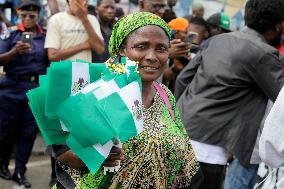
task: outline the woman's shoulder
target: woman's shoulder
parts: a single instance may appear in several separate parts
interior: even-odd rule
[[[168,97],[171,104],[174,105],[175,105],[176,102],[175,99],[174,95],[172,93],[168,88],[168,87],[161,83],[158,83],[166,93]]]

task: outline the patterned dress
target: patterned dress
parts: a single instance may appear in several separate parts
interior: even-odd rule
[[[76,187],[76,189],[102,189],[106,188],[117,189],[145,189],[152,188],[156,189],[181,188],[189,186],[192,178],[196,173],[199,168],[199,166],[195,158],[194,153],[176,107],[174,96],[171,93],[165,86],[162,86],[168,95],[175,115],[175,121],[172,120],[168,109],[163,100],[157,92],[154,98],[154,102],[150,108],[143,108],[144,116],[144,131],[133,139],[129,140],[124,144],[126,148],[125,153],[125,159],[121,163],[121,167],[119,171],[114,173],[108,173],[104,176],[102,167],[95,175],[89,174],[82,177],[80,182]]]

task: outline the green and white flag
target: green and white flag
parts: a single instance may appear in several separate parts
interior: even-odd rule
[[[139,82],[136,81],[129,84],[122,88],[117,92],[105,97],[98,101],[98,107],[102,114],[106,116],[115,131],[115,132],[122,143],[131,138],[137,135],[142,132],[143,128],[143,117],[142,98],[140,86]]]
[[[116,133],[113,131],[108,119],[106,117],[101,111],[99,111],[96,105],[100,99],[113,93],[120,90],[120,86],[124,86],[127,85],[127,80],[125,74],[121,74],[119,75],[113,75],[113,79],[108,81],[101,79],[87,86],[74,96],[70,97],[59,106],[57,114],[68,130],[79,143],[83,147],[89,146],[98,143],[104,144],[110,140],[115,137]]]
[[[67,136],[68,138],[69,133],[62,130],[62,126],[59,120],[57,119],[51,119],[46,116],[44,111],[45,109],[46,87],[45,83],[46,81],[46,76],[40,76],[40,81],[41,87],[36,88],[29,91],[27,94],[29,100],[29,104],[38,126],[47,144],[47,145],[56,144],[65,144],[66,140]]]
[[[74,62],[68,61],[53,63],[47,71],[47,75],[40,78],[40,87],[32,90],[28,93],[31,108],[41,131],[48,144],[62,144],[66,143],[70,148],[88,167],[92,173],[95,173],[100,167],[103,162],[108,156],[115,140],[118,139],[123,142],[139,134],[143,129],[143,118],[141,90],[141,79],[137,70],[137,63],[124,58],[122,63],[92,64],[79,61]],[[105,170],[113,170],[110,168],[105,168]]]
[[[67,61],[59,62],[52,63],[48,71],[48,82],[47,93],[46,106],[45,112],[48,117],[55,118],[57,117],[57,109],[60,104],[71,96],[75,94],[90,83],[95,81],[99,79],[103,73],[107,74],[109,71],[105,64],[97,64],[80,62],[76,61],[77,62]]]
[[[94,174],[95,173],[98,171],[102,164],[108,156],[114,144],[112,140],[103,145],[99,144],[95,144],[91,146],[83,147],[79,144],[77,140],[71,135],[70,135],[67,140],[67,144],[72,150],[86,165],[90,171],[90,172]]]

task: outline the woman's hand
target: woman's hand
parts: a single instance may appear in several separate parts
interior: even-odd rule
[[[124,160],[125,156],[124,155],[124,148],[125,150],[124,146],[121,148],[119,148],[115,146],[112,147],[114,148],[112,148],[110,153],[108,157],[105,161],[103,165],[103,166],[108,167],[114,167],[118,165],[120,160]]]

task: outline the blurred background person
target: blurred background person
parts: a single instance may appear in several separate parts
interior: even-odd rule
[[[116,5],[115,14],[115,22],[124,16],[125,16],[124,10],[120,7],[118,5],[120,2],[120,0],[115,0]]]
[[[104,53],[104,45],[103,38],[101,32],[99,23],[96,17],[92,15],[88,14],[87,7],[87,0],[71,0],[70,2],[68,1],[70,7],[68,11],[62,12],[54,15],[48,22],[47,34],[46,39],[45,46],[48,50],[48,56],[50,61],[55,61],[71,59],[72,60],[80,59],[88,62],[92,62],[92,50],[98,53]]]
[[[181,57],[177,57],[175,58],[171,58],[168,63],[168,67],[164,72],[163,79],[163,83],[168,86],[168,87],[173,93],[174,89],[175,79],[179,73],[189,61],[189,59],[187,58]],[[172,20],[168,23],[168,24],[170,28],[172,31],[172,39],[178,39],[182,42],[187,43],[188,41],[188,34],[189,22],[184,18],[177,18]],[[189,55],[189,50],[188,53]]]
[[[224,176],[226,170],[226,175],[224,189],[250,189],[254,187],[258,165],[252,162],[252,156],[258,133],[267,105],[268,99],[275,100],[284,83],[284,79],[282,74],[283,64],[280,62],[277,49],[272,46],[280,37],[284,29],[284,2],[281,0],[248,0],[245,7],[245,19],[247,26],[240,31],[222,34],[211,38],[207,46],[200,51],[192,61],[182,70],[177,79],[175,93],[182,116],[198,160],[205,176],[204,185],[209,187],[219,189],[222,185]],[[228,152],[232,152],[234,158],[227,168],[228,156]]]
[[[27,188],[31,187],[30,181],[25,177],[26,169],[26,165],[32,152],[32,148],[38,132],[38,128],[28,105],[28,100],[26,96],[27,91],[38,86],[38,76],[44,74],[49,63],[46,50],[44,49],[45,35],[43,31],[37,23],[39,19],[40,5],[31,1],[27,1],[18,7],[18,13],[22,20],[19,24],[20,25],[9,28],[7,35],[1,35],[0,46],[0,61],[4,68],[6,75],[0,80],[0,144],[0,177],[7,179],[12,179],[21,185],[23,185]],[[13,176],[11,174],[8,168],[9,162],[13,147],[16,142],[16,164]],[[31,32],[27,34],[23,32]],[[26,34],[29,37],[25,38]]]
[[[202,17],[203,19],[205,12],[205,8],[202,3],[196,2],[198,3],[193,3],[192,8],[192,13],[191,15],[187,14],[183,17],[189,20],[193,17]]]
[[[140,12],[149,12],[157,15],[161,17],[162,19],[164,12],[165,14],[165,10],[167,3],[166,5],[166,0],[139,0],[139,8]]]
[[[175,6],[177,2],[177,0],[167,0],[167,6],[164,13],[162,18],[166,21],[164,22],[168,22],[167,23],[176,18],[177,18],[177,17],[173,9],[174,5]]]
[[[202,3],[194,3],[192,6],[192,17],[202,17],[202,18],[204,17],[205,9]]]
[[[166,0],[139,0],[139,8],[141,12],[150,12],[159,16],[162,17],[165,12],[166,2]],[[190,59],[188,52],[189,52],[190,48],[190,44],[187,43],[182,41],[179,39],[173,39],[170,41],[169,56],[170,59],[174,58],[183,57],[189,59]],[[165,78],[169,78],[173,77],[174,74],[169,66],[170,65],[166,65],[166,69],[163,71],[167,74],[169,74],[170,72],[172,76],[165,76]],[[161,82],[162,82],[163,78],[163,73],[160,78],[156,81]]]
[[[194,33],[192,34],[197,34],[195,38],[193,39],[191,48],[190,50],[191,54],[191,58],[195,58],[194,57],[198,52],[200,49],[202,45],[202,43],[204,43],[209,36],[209,29],[206,21],[201,17],[191,17],[189,21],[190,25],[189,26],[189,34]]]
[[[99,22],[102,35],[104,39],[105,45],[105,49],[104,53],[100,54],[95,51],[92,52],[92,62],[97,63],[102,63],[106,61],[110,56],[108,50],[109,41],[112,31],[114,20],[115,18],[116,4],[114,0],[97,0],[97,5],[96,10],[97,14],[97,18]]]
[[[231,27],[231,22],[229,17],[223,12],[219,12],[221,13],[216,13],[212,15],[206,20],[209,27],[209,36],[212,37],[219,34],[231,32],[230,25]]]

